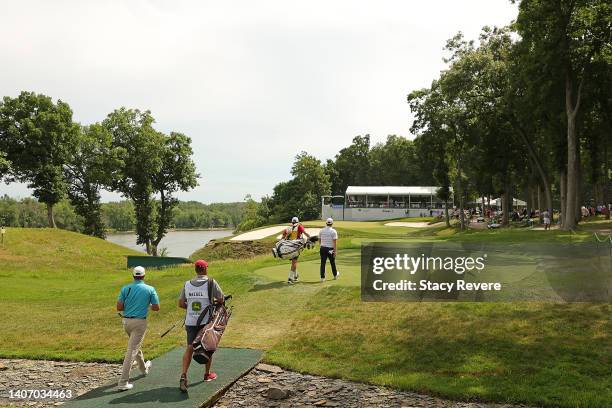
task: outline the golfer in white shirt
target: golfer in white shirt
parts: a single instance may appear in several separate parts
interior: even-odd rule
[[[334,279],[338,279],[339,273],[336,267],[335,260],[337,253],[337,243],[338,235],[336,230],[332,228],[333,222],[333,218],[328,218],[326,221],[326,226],[319,232],[320,252],[321,261],[320,268],[320,272],[321,282],[325,281],[325,271],[327,259],[329,259],[332,269]]]

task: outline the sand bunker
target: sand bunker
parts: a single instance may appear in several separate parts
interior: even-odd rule
[[[384,224],[385,226],[396,227],[400,227],[421,228],[426,228],[432,226],[425,222],[392,222]]]
[[[275,226],[246,232],[230,239],[230,240],[235,241],[240,241],[255,240],[262,239],[280,232],[287,227],[280,225],[279,226]]]

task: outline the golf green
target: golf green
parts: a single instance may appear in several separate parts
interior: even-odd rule
[[[198,407],[213,402],[219,394],[256,365],[262,357],[262,351],[251,349],[243,349],[221,348],[214,354],[213,370],[218,376],[216,380],[208,382],[203,381],[204,366],[192,362],[189,372],[189,392],[183,393],[179,390],[178,383],[183,352],[184,348],[176,348],[171,351],[153,360],[153,364],[149,375],[145,377],[137,369],[132,371],[132,377],[130,381],[134,384],[134,388],[128,391],[118,392],[115,383],[105,385],[82,395],[67,405],[71,407],[85,407],[89,408],[127,405],[132,406],[152,406],[163,405],[169,407]]]

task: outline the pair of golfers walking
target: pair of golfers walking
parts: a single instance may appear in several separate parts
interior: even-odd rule
[[[148,375],[152,365],[150,360],[145,362],[142,350],[142,345],[147,329],[147,317],[149,309],[155,311],[160,311],[159,297],[154,287],[144,283],[146,271],[142,266],[138,266],[133,269],[133,282],[121,289],[117,302],[117,309],[119,313],[123,312],[122,321],[124,329],[129,339],[124,359],[121,378],[118,383],[118,391],[125,391],[133,388],[133,384],[129,382],[130,371],[135,361],[143,375]],[[194,263],[196,277],[184,283],[178,299],[178,307],[186,310],[184,323],[186,332],[187,347],[182,360],[182,368],[179,386],[181,391],[186,392],[188,387],[187,374],[193,354],[193,348],[192,343],[198,334],[199,328],[197,323],[201,313],[217,299],[224,299],[224,295],[218,283],[208,277],[208,263],[203,260],[199,260]],[[211,372],[212,356],[205,365],[204,381],[211,381],[217,378],[216,374]],[[208,307],[208,316],[204,316],[203,322],[213,313]]]

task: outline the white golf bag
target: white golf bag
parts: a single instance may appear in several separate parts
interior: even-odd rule
[[[273,256],[283,259],[292,259],[298,257],[304,248],[313,248],[318,240],[318,237],[314,236],[307,240],[303,237],[299,239],[291,240],[282,239],[276,243],[272,250]]]

